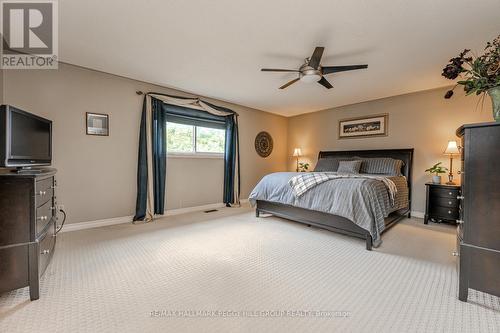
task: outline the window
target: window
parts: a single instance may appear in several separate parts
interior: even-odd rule
[[[196,126],[195,129],[196,143],[195,147],[196,152],[209,153],[224,153],[225,139],[225,130],[212,128],[202,127]]]
[[[173,122],[167,122],[167,133],[166,137],[167,143],[167,152],[170,154],[177,154],[196,155],[200,154],[205,155],[221,156],[224,152],[225,144],[225,129],[182,124]]]

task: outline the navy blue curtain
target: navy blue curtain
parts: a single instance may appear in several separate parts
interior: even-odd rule
[[[153,164],[154,182],[153,180],[154,190],[154,214],[164,214],[165,192],[166,164],[166,114],[163,106],[163,102],[152,97],[152,144]]]
[[[236,155],[236,150],[239,146],[238,137],[238,126],[236,118],[236,115],[226,116],[226,138],[225,142],[224,165],[224,195],[223,202],[228,206],[235,203],[234,201],[235,181],[238,181],[237,188],[239,192],[240,185],[239,168],[236,171],[236,166],[240,162],[236,159],[240,157]],[[235,180],[235,175],[238,175],[237,180]]]
[[[153,181],[154,203],[154,214],[164,214],[165,192],[166,164],[166,115],[163,108],[163,102],[152,97],[152,127],[151,129],[152,141]],[[136,213],[133,219],[135,221],[145,220],[146,215],[148,174],[147,157],[147,150],[146,131],[148,130],[146,120],[146,96],[144,99],[141,120],[139,142],[138,170],[137,183]]]

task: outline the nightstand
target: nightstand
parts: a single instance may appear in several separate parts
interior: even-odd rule
[[[456,223],[460,215],[460,202],[459,197],[461,193],[461,187],[458,185],[450,185],[442,184],[426,183],[426,208],[424,220],[424,224],[428,224],[429,220],[433,222],[449,222]]]

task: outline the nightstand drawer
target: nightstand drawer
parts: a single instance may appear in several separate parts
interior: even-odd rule
[[[457,208],[459,205],[458,199],[454,198],[436,197],[432,197],[432,201],[433,205],[437,206],[453,208]]]
[[[456,199],[459,194],[459,190],[454,188],[453,189],[441,188],[436,188],[432,187],[430,190],[430,196],[433,197],[453,198]]]
[[[457,208],[453,208],[436,206],[432,206],[430,209],[430,214],[432,217],[436,217],[445,219],[450,220],[457,220],[459,217],[459,209]]]

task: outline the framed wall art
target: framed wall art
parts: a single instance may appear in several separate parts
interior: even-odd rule
[[[353,118],[345,119],[339,121],[339,139],[354,138],[360,138],[380,136],[388,136],[388,114],[381,114],[383,115],[378,115]]]
[[[105,114],[92,113],[86,112],[86,134],[89,135],[105,136],[109,136],[109,115]]]
[[[263,131],[259,133],[258,133],[255,140],[255,149],[258,155],[262,157],[267,157],[272,153],[273,147],[273,140],[271,136],[268,132]]]

